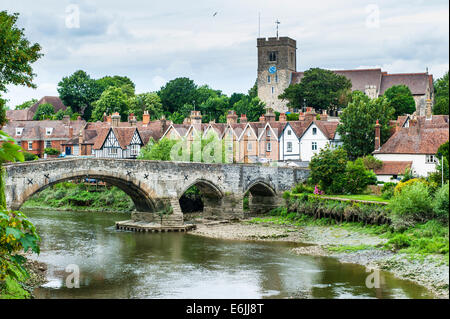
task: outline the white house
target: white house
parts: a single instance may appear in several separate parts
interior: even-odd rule
[[[410,168],[414,175],[425,177],[436,170],[436,165],[438,162],[436,155],[439,146],[449,140],[449,130],[448,115],[434,115],[428,119],[424,116],[409,119],[408,125],[400,128],[389,138],[387,142],[380,147],[377,143],[377,136],[379,140],[379,132],[376,127],[376,141],[375,150],[372,155],[383,162],[383,168],[375,171],[380,181],[394,181],[398,180],[398,175],[403,175],[405,168]]]
[[[333,148],[340,146],[342,143],[339,135],[336,130],[339,122],[335,121],[329,121],[313,120],[309,125],[304,131],[299,139],[300,157],[300,161],[311,161],[311,159],[315,154],[319,153],[321,149],[329,145]]]
[[[300,142],[299,137],[304,133],[306,123],[302,121],[292,121],[287,123],[283,130],[280,137],[279,150],[279,160],[282,161],[296,160],[300,160]]]

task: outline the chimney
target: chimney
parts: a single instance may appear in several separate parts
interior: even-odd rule
[[[286,114],[284,113],[280,113],[279,120],[279,122],[286,122]]]
[[[107,122],[107,118],[106,111],[103,115],[103,122]]]
[[[108,115],[106,118],[106,122],[111,124],[112,121],[111,116],[112,115]]]
[[[137,121],[135,116],[134,113],[130,113],[128,117],[128,121],[130,124],[130,126],[135,126],[137,125]]]
[[[259,118],[259,122],[264,122],[262,123],[266,122],[264,114],[260,116],[262,117]]]
[[[77,119],[77,121],[81,121],[82,120],[81,116],[78,116]]]
[[[309,122],[315,119],[316,118],[316,114],[314,110],[312,109],[314,108],[309,107],[308,106],[307,111],[305,114],[305,119],[308,123]]]
[[[432,118],[432,103],[431,99],[427,99],[426,102],[426,120],[431,120]]]
[[[200,111],[191,111],[191,117],[190,115],[191,120],[191,124],[195,125],[203,123],[202,122],[202,116]]]
[[[63,118],[63,124],[65,125],[69,125],[70,123],[70,116],[68,115],[64,115]]]
[[[247,119],[246,114],[241,114],[240,121],[240,123],[247,123]]]
[[[302,112],[300,112],[299,115],[299,119],[300,121],[304,121],[305,119],[304,113]]]
[[[274,112],[273,114],[273,110],[272,108],[268,108],[266,111],[265,117],[265,121],[268,122],[274,122],[276,117],[275,116]]]
[[[114,127],[118,127],[120,122],[120,116],[118,112],[116,112],[112,114],[111,119],[111,126]]]
[[[210,119],[209,124],[215,124],[216,123],[215,119],[211,120]]]
[[[69,138],[72,138],[73,136],[73,127],[71,126],[69,126]]]
[[[413,135],[417,135],[419,132],[419,124],[418,120],[416,116],[413,116],[410,120],[409,122],[408,135],[412,136]]]
[[[149,124],[150,120],[150,116],[147,110],[145,110],[143,114],[143,117],[142,124],[145,125]]]
[[[235,111],[233,110],[229,110],[227,116],[227,122],[228,124],[232,124],[237,123],[237,116]]]
[[[323,110],[322,114],[320,115],[320,119],[323,121],[328,121],[328,115],[326,110]]]
[[[191,118],[188,117],[183,120],[183,124],[191,124]]]
[[[379,150],[380,148],[380,144],[381,144],[380,140],[381,136],[381,130],[380,132],[381,125],[380,125],[378,120],[377,119],[375,126],[375,151]]]
[[[79,133],[78,140],[78,141],[80,145],[84,142],[83,132],[84,134],[84,129],[85,128],[81,129]]]
[[[161,135],[165,133],[169,124],[168,124],[166,119],[164,115],[163,114],[160,120],[161,134]],[[146,111],[148,115],[148,113],[146,110],[145,113]]]

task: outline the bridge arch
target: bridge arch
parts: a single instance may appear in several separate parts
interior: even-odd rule
[[[244,196],[248,195],[249,199],[248,201],[249,209],[251,214],[260,214],[265,213],[269,211],[274,208],[278,207],[279,203],[279,197],[274,187],[263,179],[258,179],[251,182],[247,187],[244,192]]]
[[[144,212],[155,212],[156,203],[153,198],[156,198],[154,191],[145,184],[134,178],[116,172],[100,171],[82,170],[80,171],[73,171],[59,175],[56,179],[52,177],[46,184],[38,183],[28,186],[18,199],[14,201],[11,208],[14,209],[19,209],[23,204],[27,200],[36,193],[52,185],[68,180],[87,177],[104,181],[121,189],[132,199],[137,211]]]
[[[202,211],[204,216],[212,215],[216,215],[221,209],[222,201],[224,194],[220,188],[214,183],[206,179],[198,178],[182,190],[178,197],[179,203],[183,213],[189,212]],[[197,197],[193,202],[193,200],[183,196],[193,186],[197,187],[200,193],[200,198]]]

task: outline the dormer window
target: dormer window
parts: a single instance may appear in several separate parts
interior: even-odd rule
[[[21,136],[23,132],[23,128],[16,128],[16,134],[17,136]]]
[[[51,135],[53,130],[53,128],[46,128],[46,135]]]

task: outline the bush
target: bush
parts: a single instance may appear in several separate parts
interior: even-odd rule
[[[449,184],[447,181],[447,183],[437,190],[433,203],[433,210],[435,214],[438,219],[448,223],[449,217]]]
[[[385,199],[391,199],[394,195],[394,190],[396,185],[397,184],[392,182],[388,182],[384,184],[381,190],[382,194],[382,198]]]
[[[389,208],[392,210],[393,220],[393,226],[398,229],[414,225],[417,222],[421,222],[426,221],[432,217],[433,211],[432,204],[432,200],[426,183],[416,182],[414,183],[410,183],[402,187],[400,192],[396,192],[393,198],[389,204]]]
[[[32,153],[28,152],[23,152],[25,161],[30,161],[37,160],[38,158],[38,156]]]
[[[305,193],[310,194],[312,194],[314,190],[314,188],[310,186],[303,184],[299,183],[293,188],[292,193],[297,194]]]
[[[59,155],[60,153],[61,152],[57,149],[53,148],[45,148],[44,153],[48,155]]]
[[[364,162],[362,158],[359,158],[353,162],[347,162],[345,174],[344,192],[351,194],[360,194],[366,189],[368,185],[373,185],[377,183],[377,179],[375,173],[372,171],[365,168]]]
[[[426,180],[417,178],[413,178],[415,179],[410,179],[406,181],[398,183],[395,187],[394,193],[396,194],[401,192],[403,188],[409,186],[413,184],[420,183],[424,184],[424,185],[428,186]]]

